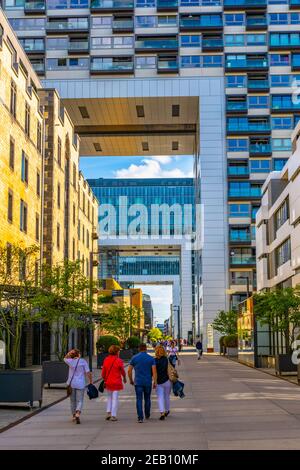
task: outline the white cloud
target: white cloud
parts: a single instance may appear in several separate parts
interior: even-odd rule
[[[141,164],[137,165],[132,163],[128,168],[120,169],[115,172],[115,178],[170,178],[175,177],[173,178],[193,177],[193,171],[185,172],[178,168],[164,169],[162,168],[162,164],[166,164],[171,161],[171,157],[165,156],[161,156],[157,157],[154,157],[143,159]]]
[[[173,157],[165,155],[160,155],[162,156],[152,156],[151,159],[153,159],[157,161],[161,164],[167,164],[171,162]]]

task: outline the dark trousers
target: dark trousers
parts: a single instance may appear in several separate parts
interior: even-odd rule
[[[139,419],[143,420],[144,418],[143,407],[143,398],[144,400],[144,404],[145,418],[150,417],[151,405],[151,399],[152,385],[148,386],[135,385],[136,399],[136,406],[138,418]]]

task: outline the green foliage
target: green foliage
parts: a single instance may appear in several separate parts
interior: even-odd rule
[[[0,339],[5,341],[7,354],[8,366],[12,369],[17,369],[20,365],[20,347],[23,327],[28,324],[40,321],[41,317],[41,311],[32,304],[32,299],[36,293],[40,273],[38,260],[39,256],[39,248],[36,246],[25,248],[15,245],[11,245],[9,249],[6,246],[0,245]]]
[[[232,335],[225,336],[223,339],[223,343],[226,348],[236,348],[238,345],[238,336],[235,334],[230,334]]]
[[[152,328],[149,332],[148,337],[151,342],[155,342],[159,341],[163,339],[163,335],[160,329],[158,328]]]
[[[101,316],[101,326],[105,331],[116,336],[120,339],[121,343],[124,344],[129,336],[132,329],[132,327],[139,325],[140,314],[140,310],[136,307],[130,307],[121,302],[114,305],[110,306],[109,310]]]
[[[111,296],[109,296],[101,294],[102,295],[99,295],[98,299],[98,303],[103,304],[112,303],[113,301],[113,297]]]
[[[237,332],[237,328],[238,312],[233,310],[234,311],[228,311],[228,312],[221,310],[213,322],[212,325],[214,329],[223,335],[227,335],[236,334]]]
[[[109,347],[112,345],[116,345],[120,346],[120,343],[118,338],[114,336],[110,335],[105,335],[98,338],[96,345],[98,351],[108,352]]]
[[[290,287],[254,294],[254,308],[256,320],[258,320],[261,325],[270,325],[271,330],[280,332],[285,336],[287,345],[289,348],[294,340],[295,333],[295,329],[300,326],[300,286]]]
[[[134,349],[138,348],[141,343],[140,339],[139,338],[135,336],[132,336],[128,338],[126,342],[129,349]]]
[[[225,351],[225,346],[224,342],[225,336],[221,336],[219,339],[220,350],[220,354],[224,353]]]

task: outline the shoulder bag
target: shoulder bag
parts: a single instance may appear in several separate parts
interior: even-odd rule
[[[168,361],[168,374],[169,380],[173,383],[175,383],[178,379],[178,374],[175,368],[171,365],[170,361]]]
[[[99,385],[98,389],[100,393],[104,393],[105,387],[105,380],[102,378],[99,384]],[[107,375],[106,380],[107,380],[115,363],[117,359],[117,357],[113,362],[111,366]]]
[[[72,392],[72,388],[71,384],[73,380],[75,374],[80,360],[80,359],[79,357],[74,371],[70,382],[67,386],[67,397],[69,397],[70,396]]]

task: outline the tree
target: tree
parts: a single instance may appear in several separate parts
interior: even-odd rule
[[[213,328],[218,332],[223,335],[232,335],[237,334],[237,328],[238,312],[233,310],[234,311],[229,311],[227,312],[221,309],[212,324]]]
[[[124,345],[126,341],[130,334],[131,325],[138,328],[140,315],[140,311],[137,307],[133,307],[127,306],[124,302],[120,302],[110,306],[107,312],[103,313],[101,317],[101,326],[104,331],[111,334],[115,335],[119,338],[121,343]]]
[[[89,281],[83,274],[80,261],[73,262],[65,259],[63,262],[52,267],[46,265],[43,267],[42,286],[32,300],[32,304],[39,309],[42,315],[43,321],[49,323],[50,329],[54,336],[54,352],[58,359],[62,361],[66,353],[68,346],[70,329],[91,327],[89,320],[91,311],[90,296],[91,295]]]
[[[17,369],[20,365],[20,352],[21,340],[24,326],[41,320],[41,313],[32,302],[38,287],[40,270],[39,267],[39,248],[35,246],[25,248],[15,245],[4,246],[0,244],[0,339],[6,343],[6,348],[8,364],[11,369]]]
[[[148,336],[150,341],[152,342],[156,342],[160,341],[163,337],[163,335],[160,329],[158,328],[152,328],[149,332]]]
[[[295,330],[300,327],[300,286],[290,287],[254,294],[254,308],[256,320],[258,320],[261,325],[269,325],[270,329],[281,333],[285,338],[287,349],[289,352],[291,349],[291,345],[295,338]]]

